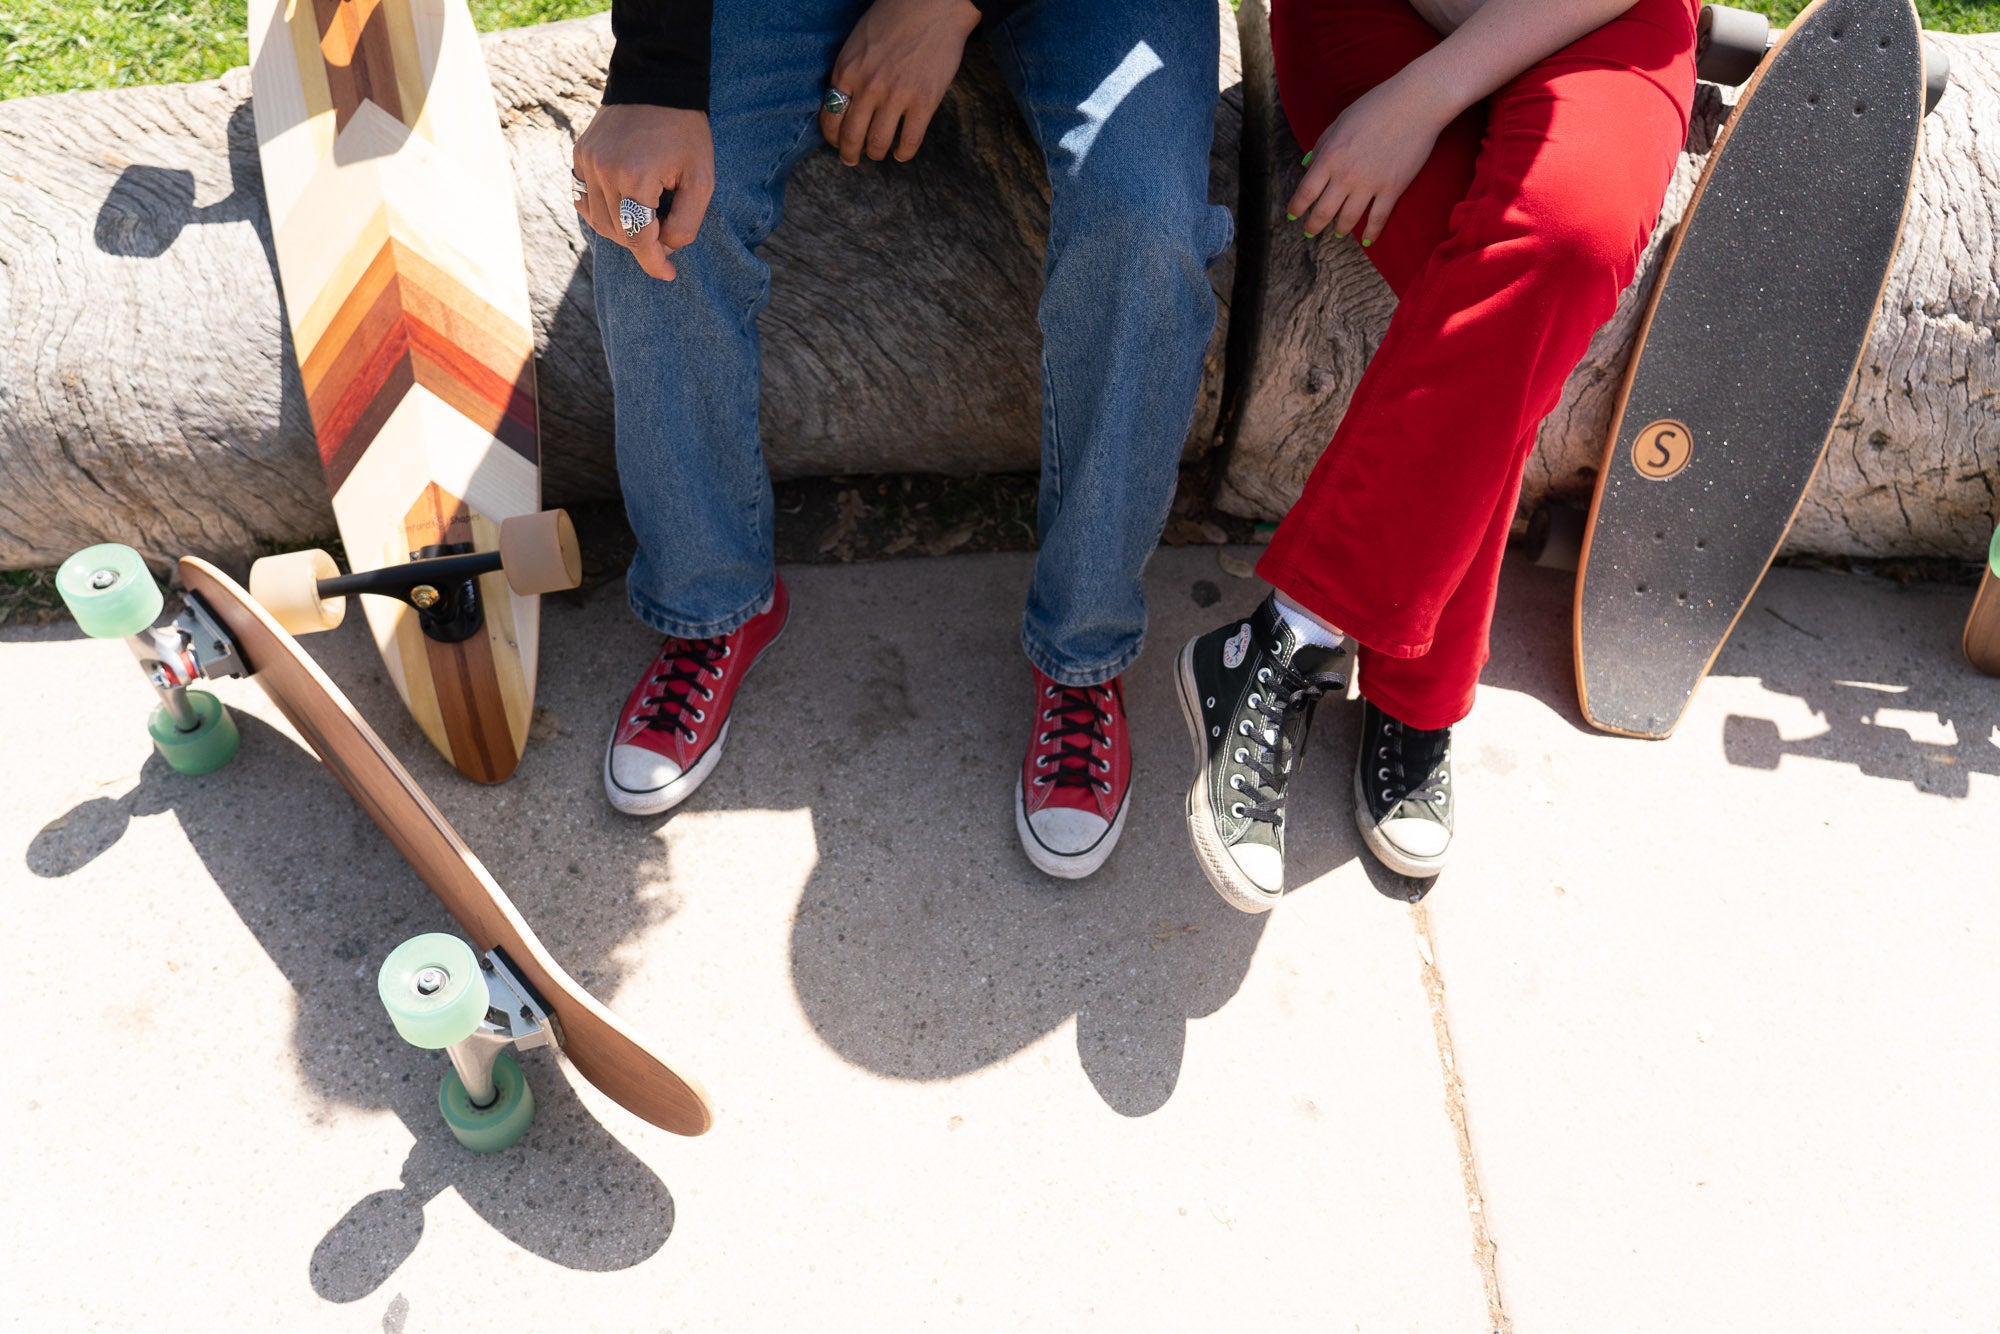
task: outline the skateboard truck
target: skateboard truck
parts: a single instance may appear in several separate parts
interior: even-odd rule
[[[492,1107],[499,1095],[493,1076],[497,1060],[510,1045],[524,1051],[553,1044],[560,1046],[559,1022],[543,1006],[531,987],[527,986],[511,968],[503,951],[496,948],[478,959],[487,990],[488,1006],[477,1030],[445,1049],[473,1107],[483,1111]],[[434,965],[420,970],[413,982],[421,995],[433,995],[449,982],[444,970]]]
[[[233,719],[214,695],[191,687],[199,680],[248,674],[235,642],[197,598],[190,596],[184,609],[167,625],[154,625],[164,606],[163,593],[140,554],[128,546],[105,543],[86,548],[72,555],[57,571],[57,589],[84,632],[92,637],[124,639],[160,699],[147,725],[157,751],[176,772],[193,775],[212,773],[234,757],[240,737]]]
[[[581,560],[573,525],[564,511],[551,510],[505,518],[499,526],[497,550],[476,551],[470,543],[431,544],[414,551],[407,562],[343,574],[327,552],[311,549],[265,557],[251,564],[248,591],[294,637],[336,627],[344,617],[347,597],[360,594],[390,597],[413,608],[423,633],[434,642],[457,644],[477,634],[485,624],[480,577],[501,572],[513,594],[525,597],[575,588],[581,580]]]
[[[501,552],[475,552],[470,543],[431,545],[412,552],[409,563],[315,580],[316,595],[324,603],[356,593],[393,597],[413,607],[425,635],[438,643],[463,642],[481,629],[485,620],[477,581],[480,575],[504,571]]]
[[[160,698],[160,704],[180,734],[195,732],[201,725],[201,716],[187,691],[198,680],[212,680],[222,677],[241,677],[247,673],[234,641],[217,623],[197,597],[189,596],[183,610],[170,622],[128,636],[125,641]],[[101,569],[91,574],[94,581],[113,573]]]
[[[478,1152],[496,1152],[517,1142],[533,1121],[535,1099],[509,1049],[561,1044],[563,1035],[553,1014],[498,947],[478,956],[459,936],[429,932],[403,942],[385,958],[378,975],[378,995],[401,1036],[416,1047],[445,1051],[452,1065],[439,1089],[439,1106],[447,1125],[462,1144]]]

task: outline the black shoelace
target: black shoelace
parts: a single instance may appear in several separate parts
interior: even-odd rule
[[[732,652],[725,637],[698,640],[668,639],[656,661],[663,669],[649,676],[647,693],[640,698],[637,717],[651,730],[674,731],[690,743],[698,738],[691,724],[705,721],[705,713],[696,703],[712,701],[714,692],[701,683],[704,675],[719,681],[724,674],[718,664]],[[673,689],[677,684],[686,687],[680,691]]]
[[[1407,801],[1438,807],[1448,803],[1447,777],[1440,768],[1449,746],[1432,742],[1435,733],[1417,733],[1424,741],[1419,754],[1413,756],[1406,754],[1406,745],[1413,740],[1412,729],[1385,714],[1382,726],[1382,744],[1377,747],[1375,781],[1380,785],[1379,798],[1386,809],[1392,810]]]
[[[1110,761],[1095,758],[1096,748],[1110,748],[1108,729],[1112,721],[1110,690],[1104,686],[1080,687],[1053,685],[1045,689],[1044,696],[1057,702],[1042,712],[1042,722],[1056,724],[1039,734],[1039,744],[1059,743],[1055,754],[1039,757],[1037,767],[1053,767],[1055,772],[1036,777],[1037,786],[1093,788],[1108,794],[1111,784],[1097,775],[1110,770]]]
[[[1246,735],[1252,744],[1239,750],[1238,763],[1255,774],[1254,789],[1267,795],[1257,802],[1242,804],[1238,817],[1282,827],[1286,783],[1302,752],[1303,730],[1300,744],[1295,745],[1286,734],[1285,722],[1295,708],[1311,709],[1327,687],[1312,680],[1287,665],[1275,663],[1263,671],[1273,673],[1268,678],[1260,671],[1259,685],[1246,702],[1251,709],[1265,720],[1266,726]]]

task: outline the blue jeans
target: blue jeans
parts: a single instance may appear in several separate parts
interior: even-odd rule
[[[984,33],[1045,155],[1053,202],[1040,324],[1043,403],[1038,555],[1021,632],[1024,650],[1037,667],[1063,684],[1094,685],[1122,672],[1139,654],[1146,619],[1141,574],[1166,519],[1216,311],[1205,269],[1231,237],[1228,211],[1206,203],[1220,36],[1214,0],[1042,0]],[[789,168],[823,146],[815,118],[827,74],[867,0],[717,0],[714,11],[711,111],[718,185],[695,244],[674,254],[678,278],[666,284],[645,275],[622,245],[594,239],[595,299],[614,387],[619,472],[638,547],[627,581],[633,611],[660,633],[695,638],[729,633],[767,605],[773,591],[772,493],[759,438],[760,351],[756,319],[769,297],[769,269],[755,251],[779,221]]]

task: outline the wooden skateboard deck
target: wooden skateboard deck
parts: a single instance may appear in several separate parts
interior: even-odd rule
[[[677,1073],[573,980],[546,950],[509,899],[415,782],[317,665],[240,586],[207,562],[189,556],[179,562],[180,580],[234,639],[247,671],[451,913],[478,952],[503,949],[518,974],[536,990],[560,1025],[560,1049],[588,1081],[640,1118],[675,1133],[698,1136],[712,1125],[712,1114],[700,1085]]]
[[[465,0],[249,0],[254,115],[273,239],[295,352],[349,567],[360,572],[404,561],[418,550],[449,545],[492,551],[501,519],[541,509],[532,329],[513,183],[492,95]],[[480,579],[485,625],[458,644],[427,638],[410,606],[367,598],[365,610],[390,678],[428,737],[463,774],[488,783],[506,778],[517,765],[532,717],[539,623],[537,599],[513,595],[498,574]]]
[[[1918,19],[1908,0],[1813,0],[1753,74],[1712,153],[1664,263],[1626,375],[1597,483],[1576,591],[1575,658],[1583,716],[1601,730],[1643,737],[1670,735],[1778,549],[1824,452],[1866,341],[1896,247],[1913,172],[1925,97]]]
[[[1975,668],[1989,675],[2000,676],[2000,529],[1996,529],[1989,548],[1988,562],[1964,630],[1962,644],[1965,655]]]

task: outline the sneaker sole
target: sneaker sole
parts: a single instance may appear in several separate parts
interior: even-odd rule
[[[1091,849],[1077,854],[1061,854],[1047,848],[1034,836],[1026,818],[1024,797],[1018,777],[1014,786],[1016,826],[1021,845],[1030,862],[1039,870],[1052,877],[1069,880],[1085,878],[1100,869],[1120,839],[1130,805],[1131,794],[1129,789],[1112,824]]]
[[[1395,847],[1374,826],[1360,769],[1357,764],[1354,783],[1357,828],[1368,850],[1387,868],[1406,877],[1422,879],[1437,875],[1449,861],[1449,849],[1435,858],[1419,858]]]
[[[605,791],[610,805],[620,813],[636,816],[659,815],[679,805],[701,786],[720,760],[733,717],[725,722],[715,741],[695,766],[662,788],[639,793],[624,789],[615,782],[611,769],[611,755],[615,747],[618,728],[614,728],[605,752],[602,771]],[[764,655],[781,639],[790,620],[787,613],[786,621],[746,670],[738,688],[739,697],[743,685],[761,663]]]
[[[1257,886],[1235,866],[1215,824],[1206,799],[1206,774],[1207,746],[1197,702],[1199,693],[1193,679],[1193,650],[1196,641],[1191,640],[1182,648],[1177,665],[1177,693],[1195,752],[1196,775],[1186,797],[1186,823],[1197,860],[1211,886],[1227,904],[1246,913],[1257,914],[1270,911],[1282,896],[1283,890],[1267,891]]]

